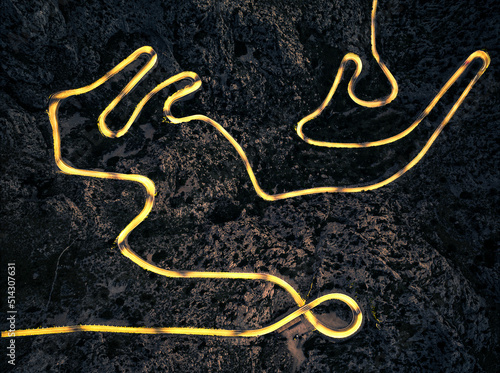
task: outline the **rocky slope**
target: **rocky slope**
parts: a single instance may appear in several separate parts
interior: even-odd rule
[[[3,363],[6,371],[195,372],[308,372],[387,371],[493,372],[499,353],[498,151],[499,147],[499,7],[496,1],[379,1],[378,50],[400,84],[400,95],[391,105],[378,109],[359,108],[348,98],[345,78],[331,106],[306,130],[321,140],[363,141],[390,136],[407,127],[472,51],[486,49],[493,62],[423,161],[396,182],[374,192],[308,196],[276,202],[264,202],[254,192],[240,159],[229,143],[205,123],[173,124],[163,122],[161,110],[168,91],[152,99],[128,135],[116,140],[102,138],[95,123],[100,112],[137,70],[130,70],[94,93],[70,100],[61,108],[63,157],[77,167],[146,175],[156,183],[158,194],[154,211],[130,237],[131,247],[143,257],[166,268],[220,271],[257,271],[281,275],[311,300],[336,288],[356,298],[365,311],[366,322],[359,334],[344,342],[329,341],[302,321],[279,333],[252,339],[175,336],[116,335],[95,333],[17,338],[16,368]],[[388,84],[370,54],[370,0],[304,2],[279,0],[85,1],[2,0],[0,34],[0,168],[2,280],[6,278],[4,263],[16,261],[17,328],[86,324],[252,328],[271,324],[297,307],[281,289],[260,282],[171,280],[143,271],[112,248],[115,237],[144,205],[144,191],[130,183],[74,177],[59,173],[54,165],[50,124],[46,112],[49,94],[92,83],[140,46],[151,45],[159,55],[158,67],[108,119],[115,129],[126,120],[141,97],[162,80],[182,71],[194,71],[203,78],[203,90],[175,107],[175,114],[202,113],[220,122],[244,148],[266,192],[279,192],[315,186],[367,183],[399,169],[417,153],[476,71],[478,64],[446,96],[420,128],[393,146],[356,150],[327,150],[309,146],[295,135],[294,124],[322,103],[345,52],[360,53],[367,73],[356,89],[363,99],[380,97],[388,93]],[[332,304],[317,311],[326,318],[345,317],[343,306]]]

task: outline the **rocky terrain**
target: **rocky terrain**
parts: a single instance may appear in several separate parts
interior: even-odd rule
[[[324,140],[363,141],[385,138],[409,126],[470,53],[480,49],[488,51],[493,61],[423,161],[401,178],[384,188],[365,193],[316,195],[266,203],[256,195],[236,150],[213,128],[204,123],[171,124],[162,120],[163,101],[180,86],[153,97],[128,134],[117,140],[102,137],[95,123],[100,113],[140,67],[138,63],[95,92],[68,100],[61,109],[63,158],[76,167],[146,175],[155,182],[158,193],[151,216],[130,235],[130,246],[141,256],[164,268],[272,273],[292,283],[309,301],[335,289],[351,295],[362,306],[366,320],[361,332],[344,342],[327,339],[302,321],[267,336],[247,339],[185,336],[85,333],[17,338],[15,368],[5,360],[6,340],[2,340],[2,371],[11,372],[415,372],[494,372],[499,359],[500,308],[499,215],[499,4],[495,1],[438,0],[424,1],[380,0],[377,20],[379,53],[398,81],[400,92],[394,103],[379,109],[360,108],[348,98],[346,78],[328,109],[305,129],[313,137]],[[121,128],[141,98],[158,83],[182,71],[195,71],[203,80],[202,90],[174,107],[174,115],[204,114],[220,122],[244,148],[265,191],[274,193],[319,186],[362,184],[391,175],[416,155],[479,68],[476,62],[416,131],[396,144],[368,149],[322,149],[305,144],[294,132],[295,123],[318,106],[328,92],[343,55],[349,51],[361,55],[366,73],[356,89],[362,99],[386,96],[390,87],[370,53],[370,0],[266,0],[78,1],[1,0],[0,47],[0,238],[2,287],[6,282],[6,263],[16,261],[17,329],[84,324],[203,327],[248,329],[268,325],[297,308],[286,292],[265,282],[209,280],[167,279],[142,270],[120,254],[113,244],[116,236],[144,205],[144,190],[130,183],[71,176],[60,173],[54,164],[52,132],[46,112],[50,94],[92,83],[141,46],[150,45],[158,52],[158,66],[108,118],[112,128]],[[331,303],[315,310],[327,320],[349,319],[344,305]],[[2,295],[2,315],[6,314],[6,295]],[[9,327],[3,315],[1,329]]]

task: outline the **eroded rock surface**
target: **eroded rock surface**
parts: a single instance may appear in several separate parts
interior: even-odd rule
[[[345,78],[329,108],[305,130],[321,140],[364,141],[387,137],[408,127],[457,68],[476,49],[488,50],[493,62],[423,161],[396,182],[376,191],[357,194],[317,195],[267,203],[255,194],[242,163],[232,146],[206,123],[171,124],[163,122],[161,110],[168,91],[152,99],[131,131],[121,139],[103,139],[95,125],[99,114],[137,70],[140,64],[93,93],[66,101],[61,110],[63,157],[76,167],[147,175],[157,184],[156,206],[146,221],[131,234],[130,245],[139,255],[165,268],[219,271],[255,271],[276,274],[291,282],[309,300],[336,289],[356,297],[367,317],[362,331],[344,343],[326,339],[302,321],[278,333],[251,339],[175,336],[120,335],[93,333],[18,338],[16,368],[6,365],[6,371],[25,372],[139,372],[158,371],[181,372],[315,372],[380,371],[493,372],[498,361],[499,258],[498,245],[499,57],[498,2],[380,0],[377,23],[379,53],[399,82],[400,94],[391,105],[378,109],[359,108],[348,98]],[[128,118],[138,101],[158,83],[182,71],[194,71],[202,77],[203,89],[189,100],[175,105],[174,114],[200,113],[218,120],[244,148],[265,191],[279,192],[315,186],[361,184],[390,175],[414,157],[474,74],[469,72],[447,95],[421,127],[399,143],[383,147],[357,150],[326,150],[304,144],[294,133],[295,123],[323,102],[344,53],[353,52],[361,55],[367,73],[356,89],[364,99],[386,96],[389,86],[370,54],[370,0],[336,1],[227,0],[139,1],[32,1],[5,0],[1,2],[0,71],[1,262],[17,261],[17,328],[79,324],[251,328],[268,325],[296,309],[294,302],[280,289],[264,282],[166,279],[138,268],[112,247],[116,236],[144,205],[144,191],[129,183],[68,176],[58,172],[53,159],[51,128],[46,113],[49,94],[90,84],[142,45],[151,45],[159,55],[158,67],[108,118],[115,130]],[[341,323],[346,310],[333,304],[316,310],[332,323]]]

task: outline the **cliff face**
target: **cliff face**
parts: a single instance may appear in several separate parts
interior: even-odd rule
[[[380,1],[377,19],[378,51],[400,84],[399,96],[391,105],[377,109],[360,108],[346,95],[347,79],[343,80],[329,108],[305,130],[314,138],[335,141],[367,141],[391,136],[409,126],[466,58],[477,49],[487,50],[493,61],[423,161],[397,181],[376,191],[351,194],[323,194],[265,203],[255,193],[237,152],[215,129],[202,122],[175,124],[162,122],[162,104],[174,88],[152,99],[128,134],[118,140],[101,137],[96,124],[99,114],[138,70],[138,64],[95,92],[66,101],[60,111],[63,158],[76,167],[146,175],[155,182],[158,193],[152,214],[132,234],[128,242],[136,253],[164,268],[272,273],[288,280],[309,300],[336,289],[350,294],[362,305],[366,319],[363,329],[348,341],[334,342],[313,331],[302,321],[278,333],[250,339],[86,333],[18,338],[15,372],[66,371],[278,372],[413,371],[494,372],[498,359],[499,254],[498,250],[499,88],[499,5],[494,1]],[[326,96],[344,53],[359,53],[367,73],[355,89],[364,100],[385,96],[390,88],[370,52],[370,1],[192,1],[24,1],[6,0],[1,3],[0,72],[1,239],[2,263],[16,261],[17,329],[62,325],[97,324],[140,326],[175,326],[248,329],[268,325],[297,308],[285,292],[264,282],[168,279],[143,271],[111,247],[117,235],[142,208],[145,194],[137,184],[64,175],[55,168],[51,127],[46,112],[49,94],[90,84],[142,45],[151,45],[159,55],[158,66],[109,117],[111,128],[120,128],[144,94],[160,82],[182,71],[195,71],[203,79],[202,91],[173,107],[175,115],[204,114],[218,121],[243,147],[264,190],[275,193],[318,186],[362,184],[393,174],[415,156],[479,68],[476,62],[416,131],[395,144],[367,149],[323,149],[303,143],[294,132],[295,123],[317,107]],[[342,306],[333,304],[317,310],[327,320],[346,317]]]

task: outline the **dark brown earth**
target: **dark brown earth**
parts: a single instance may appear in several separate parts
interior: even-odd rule
[[[379,372],[494,372],[499,359],[499,143],[499,6],[497,1],[379,1],[378,50],[400,84],[400,95],[391,105],[378,109],[359,108],[347,97],[345,78],[330,108],[305,130],[324,140],[364,141],[388,137],[409,125],[465,59],[475,50],[486,49],[493,61],[423,161],[393,184],[369,193],[317,195],[265,203],[254,192],[240,159],[229,143],[205,123],[173,124],[163,122],[161,109],[168,91],[151,100],[129,134],[117,140],[103,138],[96,127],[97,116],[136,71],[131,70],[95,93],[70,100],[61,108],[63,157],[77,167],[147,175],[157,184],[157,204],[147,220],[131,234],[130,244],[138,254],[165,268],[219,271],[257,271],[281,275],[310,300],[336,289],[357,298],[367,318],[363,329],[351,339],[341,342],[331,341],[301,322],[272,335],[248,339],[178,336],[122,335],[92,333],[17,338],[15,368],[5,363],[6,340],[2,340],[2,371],[23,372]],[[159,55],[159,65],[109,119],[116,129],[128,118],[139,99],[159,82],[182,71],[194,71],[203,78],[203,90],[175,107],[175,115],[198,113],[217,119],[243,146],[265,191],[279,192],[316,186],[360,184],[382,178],[406,164],[419,150],[477,70],[478,64],[452,89],[418,130],[394,145],[360,150],[325,150],[305,144],[295,134],[294,125],[325,98],[344,53],[353,52],[361,55],[367,74],[356,88],[362,98],[371,99],[387,95],[388,85],[370,54],[370,0],[339,1],[229,0],[137,1],[29,1],[1,0],[0,4],[0,204],[1,282],[5,287],[6,263],[16,261],[17,329],[78,324],[251,328],[268,325],[296,309],[294,301],[281,290],[260,282],[166,279],[140,269],[112,248],[116,236],[144,205],[144,191],[128,183],[75,177],[58,173],[54,162],[52,136],[46,111],[49,94],[90,84],[142,45],[151,45]],[[317,310],[332,321],[347,317],[341,304]],[[2,295],[2,315],[6,314],[6,295]],[[8,326],[3,315],[0,324],[3,331]]]

